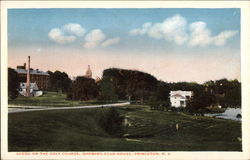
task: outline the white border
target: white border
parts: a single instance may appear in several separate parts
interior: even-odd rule
[[[250,159],[250,124],[249,126],[250,118],[250,103],[248,99],[250,92],[250,75],[248,71],[250,67],[250,52],[249,54],[250,48],[250,2],[248,1],[178,1],[113,1],[82,1],[84,2],[76,1],[50,1],[52,2],[44,1],[2,1],[1,4],[1,72],[1,159],[138,159],[168,159],[172,160],[185,159],[197,159],[208,160],[219,159],[223,160],[228,159],[241,160],[246,159]],[[7,117],[8,113],[7,104],[7,55],[8,51],[7,44],[7,8],[241,8],[241,70],[242,92],[242,104],[243,114],[242,124],[243,134],[242,138],[243,142],[243,152],[165,152],[171,154],[168,156],[126,156],[86,156],[82,157],[76,156],[18,156],[13,152],[7,152]]]

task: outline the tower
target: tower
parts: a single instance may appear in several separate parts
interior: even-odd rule
[[[88,65],[88,68],[86,72],[85,77],[90,78],[92,78],[92,72],[90,68],[90,65]]]

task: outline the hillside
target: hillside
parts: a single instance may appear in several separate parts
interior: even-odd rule
[[[241,151],[241,143],[238,138],[241,137],[241,123],[235,121],[188,115],[183,113],[169,112],[150,110],[148,106],[143,106],[129,105],[117,108],[118,112],[126,118],[127,127],[122,137],[113,136],[105,132],[99,125],[99,119],[100,115],[106,114],[110,108],[88,109],[45,111],[27,113],[9,114],[9,134],[8,132],[9,151]],[[175,128],[178,123],[178,130]]]

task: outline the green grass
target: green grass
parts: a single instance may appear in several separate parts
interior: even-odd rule
[[[109,108],[82,109],[70,110],[63,110],[43,111],[9,114],[9,129],[8,133],[9,151],[241,151],[241,143],[238,139],[241,135],[241,123],[236,121],[188,115],[183,113],[167,112],[150,110],[148,106],[132,105],[119,107],[118,111],[127,118],[129,126],[126,129],[123,137],[114,137],[108,134],[99,126],[98,121],[100,115],[105,113]],[[176,131],[176,122],[180,127]]]
[[[43,92],[45,93],[41,96],[37,97],[30,97],[20,96],[17,98],[13,100],[9,100],[9,104],[13,105],[32,106],[40,106],[56,107],[75,106],[79,106],[92,105],[103,104],[106,102],[99,102],[95,100],[85,101],[67,100],[65,94],[54,92]]]

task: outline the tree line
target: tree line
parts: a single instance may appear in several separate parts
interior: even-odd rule
[[[241,83],[237,80],[232,80],[222,79],[214,81],[209,81],[202,84],[199,84],[195,82],[181,82],[171,83],[158,80],[153,76],[147,73],[135,70],[130,70],[115,68],[110,68],[103,71],[102,79],[99,81],[89,78],[83,76],[79,76],[72,80],[69,77],[65,72],[56,71],[54,72],[48,71],[50,77],[48,90],[65,93],[67,95],[67,99],[74,100],[87,100],[96,99],[99,101],[105,101],[114,102],[118,100],[127,100],[133,103],[147,104],[151,106],[152,109],[159,109],[163,110],[171,107],[169,96],[170,91],[177,90],[193,91],[194,95],[188,106],[190,111],[195,111],[203,109],[209,106],[220,105],[223,107],[241,106]],[[9,98],[13,99],[18,96],[17,88],[18,88],[17,74],[14,69],[9,68],[8,73],[8,82]]]

